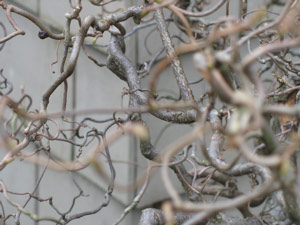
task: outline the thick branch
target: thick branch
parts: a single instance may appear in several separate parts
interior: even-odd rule
[[[117,36],[112,34],[108,52],[110,53],[109,60],[111,62],[113,61],[115,65],[118,65],[118,71],[110,68],[114,68],[108,65],[112,72],[118,75],[122,72],[123,76],[126,76],[127,83],[130,89],[131,94],[136,100],[139,105],[147,105],[147,96],[145,92],[141,89],[140,78],[138,77],[137,70],[135,66],[124,54],[120,45],[122,42],[122,36]],[[195,121],[196,117],[196,113],[194,110],[190,110],[186,109],[186,110],[179,111],[163,110],[151,111],[151,115],[152,114],[160,119],[171,122],[178,123],[191,123]]]
[[[142,211],[142,214],[138,225],[164,225],[166,220],[164,213],[160,210],[151,208],[149,208]],[[175,213],[174,220],[174,225],[180,225],[185,221],[190,218],[194,214],[182,213]]]
[[[180,95],[184,101],[185,100],[194,101],[194,97],[190,88],[189,87],[187,79],[179,58],[176,55],[172,60],[172,66],[175,77],[180,91]],[[175,55],[175,52],[173,44],[166,26],[165,20],[162,9],[159,9],[155,11],[155,18],[157,22],[157,27],[161,36],[162,41],[166,51],[168,57],[170,57],[170,58]]]
[[[88,30],[91,25],[95,20],[96,19],[92,16],[87,16],[84,21],[82,25],[75,38],[71,55],[70,54],[69,62],[65,71],[48,89],[44,94],[43,97],[43,107],[44,111],[47,107],[49,102],[49,99],[52,94],[60,84],[66,80],[73,72],[75,68],[82,44],[86,36],[86,34]]]

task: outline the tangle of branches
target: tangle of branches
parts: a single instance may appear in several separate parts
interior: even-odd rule
[[[299,52],[300,40],[300,2],[296,0],[261,0],[255,9],[250,8],[250,1],[244,0],[235,1],[231,0],[146,0],[125,9],[116,8],[110,12],[106,7],[116,5],[114,0],[90,0],[82,4],[82,0],[69,0],[69,9],[63,22],[64,28],[59,32],[53,30],[32,14],[4,0],[0,0],[0,9],[9,22],[9,28],[0,20],[0,52],[5,54],[5,44],[20,35],[26,35],[16,18],[22,18],[28,20],[40,29],[39,38],[61,41],[64,54],[56,59],[60,66],[60,75],[41,95],[40,108],[32,108],[32,97],[24,92],[19,100],[10,96],[14,89],[13,80],[7,76],[5,70],[0,70],[0,143],[5,155],[0,161],[0,170],[3,171],[18,159],[42,166],[43,170],[33,190],[26,193],[15,192],[8,189],[4,181],[0,181],[1,201],[1,219],[5,224],[12,220],[17,224],[23,224],[20,220],[22,214],[36,222],[47,221],[56,224],[64,224],[97,213],[110,204],[116,181],[115,163],[110,154],[110,146],[124,135],[134,135],[139,141],[139,151],[148,161],[140,190],[115,224],[119,224],[139,203],[147,189],[154,168],[161,172],[162,181],[160,185],[168,192],[160,209],[148,208],[142,211],[139,225],[158,224],[250,224],[300,224],[300,128],[299,124],[300,106],[300,56]],[[94,63],[100,67],[106,67],[124,83],[124,94],[129,96],[128,105],[113,109],[99,108],[93,110],[67,111],[68,80],[74,73],[81,50]],[[84,188],[73,178],[74,184],[78,191],[67,211],[61,212],[51,197],[42,199],[35,193],[48,170],[75,172],[93,166],[101,178],[107,182],[106,199],[93,209],[77,213],[73,210],[79,198],[85,196]],[[151,27],[160,36],[162,45],[158,53],[151,53],[145,62],[136,63],[126,55],[126,40]],[[174,124],[191,125],[189,131],[173,142],[165,143],[165,149],[157,149],[157,141],[152,139],[144,115],[150,115],[168,124],[160,134]],[[157,88],[162,84],[160,78],[169,66],[172,70],[179,94],[166,95]],[[52,148],[54,142],[66,142],[78,150],[71,161],[65,161],[54,156]],[[101,63],[88,53],[87,45],[95,45],[108,32],[110,41],[101,46],[107,49],[107,60]],[[57,217],[43,217],[27,210],[26,206],[31,201],[37,201],[41,204],[48,204],[56,213]],[[55,103],[50,99],[60,86],[64,86],[63,104],[59,112],[49,113],[48,106]],[[183,68],[182,57],[192,57],[197,79],[191,81]],[[81,16],[85,4],[91,4],[101,9],[102,15]],[[185,193],[178,192],[170,176],[171,170],[175,173]],[[13,195],[27,195],[27,202],[15,202]],[[242,217],[234,217],[226,212],[232,209],[238,209]],[[246,189],[241,188],[239,182],[242,176],[249,181]],[[130,31],[123,23],[131,19],[136,24]],[[105,158],[110,172],[104,172],[101,158]],[[152,44],[148,34],[144,41],[146,50]],[[251,208],[264,205],[258,214],[254,214]],[[6,209],[8,204],[15,209],[15,213],[7,214]],[[96,120],[95,114],[109,115],[106,119]],[[61,128],[63,124],[72,124],[72,129],[67,131]],[[84,119],[72,121],[73,115],[81,115]],[[95,128],[96,124],[103,124],[103,130]],[[231,10],[233,4],[238,4],[236,12]],[[74,22],[76,31],[71,33],[71,26]],[[86,38],[93,38],[92,44]]]

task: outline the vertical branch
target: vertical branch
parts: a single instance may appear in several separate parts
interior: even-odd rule
[[[239,16],[240,18],[247,13],[248,4],[248,0],[241,0],[240,3],[240,12],[239,10],[240,14]]]
[[[162,9],[159,9],[155,11],[155,18],[157,23],[157,27],[160,33],[162,41],[166,51],[166,53],[169,58],[173,57],[172,64],[172,66],[177,83],[178,86],[180,91],[180,95],[183,100],[185,100],[194,101],[194,97],[190,88],[189,87],[184,70],[183,69],[180,61],[178,57],[174,57],[175,53],[174,47],[172,42],[168,31],[166,25],[165,20]]]

